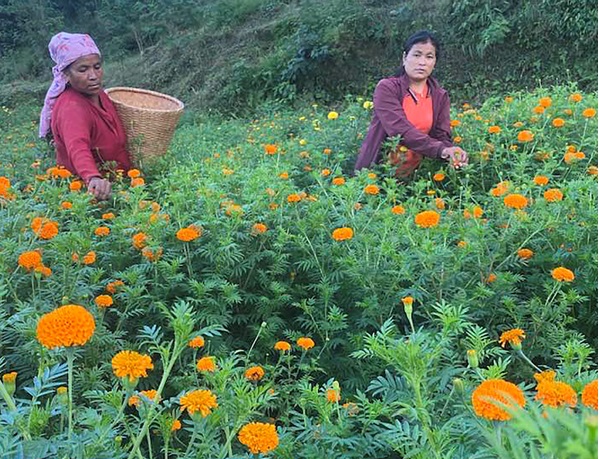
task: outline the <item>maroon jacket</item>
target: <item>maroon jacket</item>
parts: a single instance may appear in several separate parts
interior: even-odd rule
[[[453,146],[450,125],[450,103],[448,94],[433,77],[428,78],[429,97],[433,98],[433,124],[429,134],[422,133],[409,122],[402,107],[403,100],[407,93],[411,95],[408,78],[405,74],[398,77],[391,77],[383,79],[378,83],[373,95],[374,110],[372,120],[355,165],[355,170],[362,169],[380,161],[381,157],[380,150],[382,144],[386,138],[400,135],[402,144],[416,153],[433,158],[438,158],[444,148]]]

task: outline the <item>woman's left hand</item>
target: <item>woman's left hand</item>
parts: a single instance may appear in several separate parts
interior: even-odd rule
[[[443,150],[441,157],[442,159],[446,159],[452,167],[458,169],[468,164],[468,154],[463,150],[459,147],[448,147]]]
[[[96,199],[101,200],[106,200],[110,197],[111,193],[111,183],[107,180],[100,177],[93,177],[88,184],[88,192],[92,194]]]

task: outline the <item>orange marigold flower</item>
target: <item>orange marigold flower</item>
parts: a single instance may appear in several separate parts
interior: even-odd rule
[[[597,166],[589,166],[587,170],[587,174],[589,175],[596,176],[598,175],[598,170]]]
[[[294,203],[299,202],[301,201],[301,197],[297,194],[296,193],[292,193],[287,196],[287,201],[290,203]]]
[[[332,151],[330,148],[326,148],[324,149],[323,150],[323,154],[328,155],[330,155]]]
[[[568,108],[563,110],[563,113],[569,116],[573,115],[573,110]]]
[[[147,241],[148,237],[145,233],[141,232],[139,232],[132,236],[132,244],[137,250],[141,250],[142,249],[147,245]]]
[[[147,371],[153,369],[154,367],[150,356],[133,351],[125,350],[116,354],[112,359],[112,369],[116,377],[121,378],[128,378],[131,383],[141,377],[147,377]]]
[[[460,125],[461,123],[461,121],[459,120],[451,120],[450,122],[450,126],[452,127],[456,127]]]
[[[300,337],[297,341],[297,345],[303,349],[308,350],[314,347],[315,345],[314,341],[311,338],[307,337]]]
[[[291,346],[288,342],[284,341],[279,341],[275,343],[274,348],[274,349],[282,352],[286,352],[291,350]]]
[[[367,176],[368,178],[373,180],[377,178],[377,174],[372,172],[368,173]]]
[[[533,110],[534,113],[539,114],[543,114],[545,111],[546,110],[545,107],[538,105],[540,106],[536,106]]]
[[[471,398],[474,410],[477,416],[490,420],[494,420],[503,421],[511,419],[511,414],[507,412],[502,405],[506,405],[512,408],[524,407],[526,403],[523,391],[519,387],[514,384],[501,379],[491,379],[482,382],[474,391]]]
[[[346,183],[345,178],[341,177],[336,177],[332,179],[332,184],[338,186],[343,185]]]
[[[31,227],[35,234],[42,239],[46,240],[51,239],[58,234],[58,223],[43,217],[35,217],[31,223]]]
[[[555,380],[556,375],[555,371],[551,370],[546,370],[539,373],[534,374],[534,377],[537,382],[537,385],[543,382],[549,381],[551,382]]]
[[[380,190],[378,186],[373,184],[372,184],[365,186],[364,191],[365,193],[371,195],[378,195]]]
[[[391,208],[391,212],[396,215],[401,215],[405,213],[405,209],[403,206],[399,205],[396,205]]]
[[[29,271],[33,270],[42,265],[42,258],[41,254],[37,251],[27,251],[18,256],[18,265]]]
[[[117,292],[118,288],[124,286],[124,282],[120,280],[115,280],[117,281],[109,282],[105,288],[107,292],[111,294],[115,294]]]
[[[554,279],[559,282],[572,282],[575,278],[575,277],[574,273],[570,270],[564,267],[558,267],[554,269],[553,269],[551,274],[552,274],[553,279]]]
[[[340,241],[349,240],[353,238],[354,233],[352,228],[346,227],[336,228],[332,233],[332,238],[336,241]]]
[[[61,166],[56,166],[58,167],[52,167],[47,170],[47,173],[53,178],[68,178],[72,175],[70,171]]]
[[[197,361],[196,365],[196,369],[201,372],[215,372],[216,368],[215,359],[216,358],[211,356],[207,356],[202,358],[201,358]]]
[[[37,272],[41,274],[46,277],[48,277],[52,274],[52,270],[50,268],[43,265],[42,265],[35,267],[35,272]]]
[[[435,198],[435,205],[437,209],[441,210],[445,209],[445,203],[443,199],[441,198]]]
[[[506,181],[503,181],[499,183],[491,190],[491,194],[496,197],[499,197],[505,194],[509,189],[510,183]]]
[[[321,176],[326,177],[330,175],[331,174],[331,170],[327,168],[326,168],[321,171]]]
[[[62,202],[61,203],[61,208],[64,210],[68,210],[72,208],[73,206],[72,202],[64,201]]]
[[[204,347],[205,343],[205,341],[203,337],[201,336],[197,336],[189,341],[188,346],[192,348],[199,348]]]
[[[79,191],[82,189],[83,185],[83,183],[79,180],[75,180],[69,184],[69,187],[70,191]]]
[[[592,108],[588,108],[584,110],[583,109],[582,116],[586,118],[591,118],[595,116],[596,114],[596,110]]]
[[[45,347],[49,349],[53,349],[59,347],[67,347],[83,345],[92,337],[95,330],[95,321],[93,316],[84,307],[77,305],[66,305],[58,308],[51,312],[44,314],[39,321],[36,330],[36,335],[39,342]]]
[[[94,234],[99,237],[104,237],[109,235],[110,233],[110,228],[105,226],[100,226],[94,230]]]
[[[127,172],[127,176],[132,179],[134,179],[140,177],[141,173],[138,169],[131,169]]]
[[[182,427],[181,421],[177,419],[173,419],[172,422],[170,431],[173,432],[181,429]]]
[[[136,187],[145,185],[145,181],[143,178],[139,177],[137,178],[131,179],[130,187]]]
[[[89,251],[83,258],[83,262],[85,265],[89,265],[93,264],[96,260],[96,255],[95,251]]]
[[[539,100],[539,105],[546,108],[550,107],[552,104],[552,99],[549,97],[544,97],[540,99]]]
[[[502,333],[499,339],[499,342],[504,349],[505,345],[509,343],[513,348],[517,348],[521,347],[521,343],[525,336],[525,332],[521,329],[517,328],[515,329],[511,329],[506,331]]]
[[[527,130],[524,130],[519,132],[517,137],[518,141],[523,143],[530,142],[534,139],[534,135],[531,131]]]
[[[513,102],[514,98],[510,96],[506,96],[504,99],[505,102],[509,104]]]
[[[244,374],[246,378],[248,380],[256,382],[260,380],[264,377],[265,373],[264,369],[262,367],[258,366],[254,366],[247,369]]]
[[[255,223],[252,227],[252,232],[255,234],[261,234],[265,233],[268,229],[266,225],[261,223]]]
[[[146,258],[148,261],[153,262],[157,261],[162,257],[163,253],[163,249],[160,247],[154,250],[151,249],[147,247],[144,247],[141,252],[142,256]]]
[[[539,176],[535,176],[533,180],[536,185],[542,186],[548,184],[549,180],[549,178],[548,177],[541,175],[537,175]]]
[[[598,380],[596,379],[589,383],[583,388],[581,400],[584,405],[595,409],[596,411],[598,408]]]
[[[402,303],[406,306],[410,306],[413,305],[414,299],[412,296],[406,296],[401,299]]]
[[[445,178],[445,174],[441,172],[439,172],[433,175],[433,180],[439,182],[444,180]]]
[[[148,401],[153,402],[159,402],[160,398],[156,390],[144,390],[139,392],[139,394],[144,396]],[[129,399],[128,404],[130,406],[135,406],[139,407],[142,403],[143,398],[136,395],[132,395]]]
[[[458,242],[457,245],[459,248],[463,248],[467,247],[467,242],[462,240]]]
[[[13,371],[13,372],[6,373],[2,375],[2,380],[4,384],[14,384],[18,375],[18,373]]]
[[[514,193],[516,194],[511,194],[507,195],[504,199],[504,205],[507,207],[517,209],[523,209],[528,205],[528,201],[526,197],[520,194]]]
[[[557,128],[563,127],[565,124],[565,120],[564,120],[561,118],[556,118],[552,120],[552,125]]]
[[[193,225],[181,229],[177,231],[176,236],[178,240],[185,242],[190,242],[198,238],[203,234],[201,228]]]
[[[563,194],[560,190],[556,188],[551,188],[553,189],[549,189],[544,192],[544,199],[548,202],[554,202],[561,201],[563,198]]]
[[[327,389],[326,394],[326,398],[328,402],[335,403],[339,402],[341,400],[340,391],[341,390],[331,389]]]
[[[578,103],[578,102],[582,101],[583,98],[581,94],[579,93],[573,93],[575,94],[571,94],[569,98],[572,102]]]
[[[265,454],[273,450],[278,446],[279,442],[278,436],[275,425],[265,423],[253,422],[243,426],[240,430],[238,436],[239,441],[248,448],[254,454],[262,453]]]
[[[290,177],[289,176],[288,172],[283,172],[279,174],[279,178],[284,179],[282,180],[286,180]]]
[[[264,147],[265,153],[269,155],[273,155],[277,153],[278,149],[277,145],[271,144],[266,144]]]
[[[181,411],[187,410],[190,415],[194,415],[197,411],[200,413],[202,417],[207,417],[212,411],[212,409],[218,407],[217,398],[210,390],[197,390],[189,392],[180,398]]]
[[[496,274],[492,273],[490,273],[487,277],[486,282],[488,283],[492,283],[496,281],[497,279],[497,278]]]
[[[577,394],[571,386],[563,382],[544,380],[537,385],[537,393],[534,399],[541,402],[543,404],[555,408],[566,405],[571,407],[575,407],[577,402]]]
[[[112,306],[115,303],[110,295],[100,295],[96,297],[94,301],[98,307],[105,308]]]
[[[494,126],[490,126],[488,129],[488,132],[491,134],[498,134],[501,132],[501,128],[499,126],[495,125]]]
[[[526,248],[522,248],[517,251],[517,253],[518,257],[524,259],[529,259],[533,257],[534,253],[532,250]]]
[[[422,228],[428,228],[437,226],[440,220],[440,215],[435,211],[424,211],[417,214],[414,219],[416,225]]]
[[[115,218],[115,214],[111,212],[107,213],[102,214],[102,219],[107,220],[111,220]]]

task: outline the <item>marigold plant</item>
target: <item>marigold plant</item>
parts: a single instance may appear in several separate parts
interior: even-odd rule
[[[571,407],[575,407],[577,402],[577,395],[573,388],[566,383],[552,380],[543,380],[537,386],[537,393],[534,400],[540,401],[543,404],[555,408],[567,405]]]
[[[517,328],[515,329],[511,329],[506,331],[502,333],[499,339],[500,345],[504,348],[509,343],[512,347],[516,348],[521,346],[522,340],[526,337],[525,332],[521,329]]]
[[[190,415],[194,415],[196,413],[200,413],[202,417],[206,417],[211,413],[213,409],[218,407],[217,398],[210,390],[195,390],[183,395],[180,399],[181,410],[183,411],[187,410]]]
[[[197,336],[189,341],[188,346],[192,348],[199,348],[204,347],[205,343],[205,341],[203,337],[201,336]]]
[[[522,259],[529,259],[533,257],[534,253],[533,251],[527,248],[522,248],[517,251],[517,253],[518,257]]]
[[[93,335],[95,330],[95,321],[93,316],[83,307],[79,305],[66,305],[58,308],[53,311],[43,315],[39,321],[36,330],[36,335],[39,342],[45,347],[49,349],[53,349],[59,347],[64,347],[81,346],[87,343]]]
[[[332,233],[332,238],[336,241],[340,241],[349,240],[353,238],[354,233],[352,228],[346,227],[336,228]]]
[[[131,383],[141,377],[147,377],[147,371],[153,369],[154,367],[150,356],[133,351],[125,350],[116,354],[111,361],[113,372],[118,378],[127,378]]]
[[[282,352],[286,352],[291,350],[291,344],[285,341],[277,341],[274,346],[274,349]]]
[[[562,200],[563,198],[563,194],[560,190],[556,188],[551,188],[553,189],[546,190],[543,195],[545,200],[548,202],[557,202]]]
[[[208,356],[201,358],[197,361],[196,365],[196,369],[201,372],[213,372],[216,370],[215,357],[211,356]]]
[[[505,196],[503,201],[505,206],[511,208],[517,209],[521,209],[525,208],[528,204],[528,199],[523,195],[516,193]]]
[[[551,274],[552,274],[553,279],[554,279],[559,282],[572,282],[575,278],[575,277],[574,273],[570,270],[564,267],[558,267],[554,269],[553,269]]]
[[[534,138],[534,134],[529,130],[524,130],[519,132],[517,137],[518,141],[524,143],[531,142]]]
[[[419,213],[415,216],[414,221],[416,225],[422,228],[429,228],[434,227],[438,225],[440,220],[440,214],[434,211],[424,211]]]
[[[314,347],[315,343],[311,338],[307,337],[300,337],[297,341],[297,345],[303,349],[308,350]]]
[[[113,298],[109,295],[100,295],[96,297],[94,301],[97,306],[101,308],[106,308],[112,306],[114,303]]]
[[[252,366],[245,371],[244,375],[249,381],[253,381],[256,382],[260,380],[264,377],[265,373],[264,369],[260,366]]]
[[[373,184],[372,184],[365,186],[364,191],[365,193],[371,195],[375,195],[379,194],[380,190],[378,186]]]
[[[201,228],[193,225],[181,229],[177,231],[176,236],[178,240],[185,242],[190,242],[200,237],[202,232]]]
[[[275,425],[265,423],[253,422],[243,426],[239,432],[238,436],[239,442],[249,448],[251,453],[256,454],[260,453],[265,454],[275,449],[279,445],[279,440]]]
[[[336,403],[340,401],[341,400],[340,391],[341,390],[331,389],[327,389],[326,394],[326,398],[328,402],[332,403]]]
[[[19,266],[20,266],[28,271],[31,271],[38,267],[42,265],[42,255],[37,251],[28,251],[22,253],[18,258],[18,262]]]
[[[477,416],[490,420],[505,421],[511,419],[511,414],[507,412],[501,404],[506,405],[512,408],[524,407],[526,403],[523,391],[517,385],[501,379],[490,379],[482,382],[473,392],[471,399],[474,410]]]

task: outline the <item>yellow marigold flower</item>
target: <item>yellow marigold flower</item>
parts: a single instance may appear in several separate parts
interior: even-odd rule
[[[202,417],[207,417],[212,411],[212,409],[218,407],[217,398],[210,390],[195,390],[188,393],[181,397],[180,400],[181,410],[183,411],[187,410],[190,415],[193,415],[198,412],[200,413]]]
[[[563,198],[563,194],[560,190],[556,188],[551,188],[553,189],[549,189],[544,192],[544,199],[548,202],[554,202],[561,201]]]
[[[332,233],[332,238],[336,241],[340,241],[349,240],[353,238],[354,233],[352,228],[346,227],[336,228]]]
[[[181,229],[177,231],[176,236],[178,240],[185,242],[190,242],[198,238],[202,235],[202,229],[194,225],[189,226]]]
[[[488,132],[491,134],[498,134],[501,132],[501,128],[499,126],[495,125],[494,126],[490,126],[488,129]]]
[[[216,358],[211,356],[207,356],[202,358],[201,358],[197,361],[196,365],[196,369],[201,372],[215,372],[216,368],[215,359]]]
[[[110,282],[107,284],[105,288],[107,292],[111,294],[115,294],[120,287],[124,286],[124,282],[120,280],[115,280],[117,281]]]
[[[111,220],[115,218],[115,214],[111,212],[107,213],[102,214],[102,219],[107,220]]]
[[[292,193],[287,196],[287,201],[290,203],[294,203],[299,202],[301,201],[301,197],[297,194],[296,193]]]
[[[33,270],[42,265],[42,258],[41,254],[37,251],[28,251],[21,254],[18,258],[18,264],[23,268],[29,271]]]
[[[262,367],[258,366],[254,366],[249,368],[245,371],[244,375],[248,380],[256,382],[260,380],[264,377],[265,373],[264,369]]]
[[[328,402],[332,403],[336,403],[340,401],[341,400],[340,391],[341,390],[331,389],[327,389],[326,394],[326,398]]]
[[[555,371],[551,370],[546,370],[539,373],[534,374],[534,377],[537,382],[537,388],[540,383],[549,381],[550,382],[554,381],[556,376],[556,375]]]
[[[553,118],[552,124],[554,127],[559,128],[563,127],[565,124],[565,120],[564,120],[561,118],[555,118],[554,120]]]
[[[138,169],[131,169],[127,172],[127,176],[132,179],[134,179],[140,177],[141,173]]]
[[[582,101],[583,98],[581,94],[579,93],[574,93],[570,95],[569,99],[573,102],[577,103],[581,101]]]
[[[514,98],[510,96],[506,96],[504,99],[505,102],[509,104],[513,102]]]
[[[533,257],[534,253],[532,250],[526,248],[522,248],[517,251],[517,253],[518,257],[524,259],[529,259]]]
[[[14,384],[16,380],[18,373],[13,371],[13,372],[6,373],[2,375],[2,380],[4,384]]]
[[[433,175],[433,180],[439,182],[444,180],[445,178],[445,174],[441,172],[439,172]]]
[[[181,421],[177,419],[173,419],[172,422],[170,431],[173,432],[181,429],[182,427]]]
[[[111,230],[110,229],[109,227],[104,226],[100,226],[94,230],[94,234],[99,237],[104,237],[109,235]]]
[[[566,383],[562,382],[545,380],[540,382],[537,386],[537,393],[534,399],[539,401],[543,404],[555,408],[567,405],[571,407],[575,407],[577,402],[577,395],[571,386]]]
[[[53,349],[59,347],[66,347],[77,346],[86,344],[93,335],[95,328],[95,321],[92,315],[84,307],[77,305],[66,305],[58,308],[51,312],[44,314],[39,321],[36,330],[36,335],[39,342],[45,347],[49,349]]]
[[[315,345],[314,341],[310,338],[306,337],[300,337],[297,341],[297,345],[303,349],[308,350],[314,347]]]
[[[240,430],[238,436],[239,441],[244,445],[249,448],[250,452],[254,454],[262,453],[265,454],[273,450],[278,446],[279,442],[278,436],[275,425],[265,423],[253,422],[243,426]]]
[[[521,343],[525,336],[525,332],[521,329],[517,328],[515,329],[511,329],[506,331],[502,333],[499,339],[499,342],[503,348],[509,343],[514,349],[521,348]]]
[[[204,347],[205,343],[204,337],[198,336],[189,341],[188,346],[192,348],[199,348]]]
[[[403,206],[399,205],[396,205],[391,208],[391,212],[396,215],[400,215],[405,214],[405,209]]]
[[[96,260],[96,255],[95,251],[89,251],[83,258],[83,262],[85,265],[89,265],[93,264]]]
[[[102,308],[106,308],[112,306],[114,303],[112,297],[109,295],[99,295],[94,300],[97,306]]]
[[[373,180],[377,178],[377,174],[372,172],[368,173],[367,176],[368,178]]]
[[[282,352],[286,352],[291,350],[291,346],[288,342],[284,341],[279,341],[275,343],[274,348],[274,349]]]
[[[575,277],[574,273],[570,270],[564,267],[558,267],[552,270],[552,278],[559,282],[572,282],[575,278]]]
[[[338,112],[332,111],[328,113],[327,118],[330,120],[336,120],[339,116]]]
[[[534,135],[531,131],[527,130],[524,130],[519,132],[517,137],[518,141],[523,143],[530,142],[534,139]]]
[[[597,379],[587,384],[582,391],[582,395],[581,400],[584,405],[595,409],[596,411],[598,408],[598,381]]]
[[[596,110],[592,108],[588,108],[584,110],[583,109],[582,116],[586,118],[591,118],[595,116],[596,114]]]
[[[520,194],[515,193],[507,195],[504,199],[504,205],[507,207],[517,209],[523,209],[528,205],[528,201],[526,197]]]
[[[346,182],[345,178],[341,177],[336,177],[332,179],[332,184],[337,186],[344,185]]]
[[[434,227],[438,225],[440,220],[440,215],[435,211],[425,211],[418,213],[415,217],[414,222],[415,220],[416,225],[422,228],[427,228]]]
[[[373,184],[372,184],[365,186],[364,191],[365,193],[371,195],[378,195],[380,190],[378,186]]]
[[[116,377],[121,378],[128,378],[131,383],[141,377],[147,377],[147,371],[153,369],[154,367],[150,356],[139,353],[135,351],[124,350],[116,354],[112,359],[112,369]]]
[[[458,242],[457,245],[459,248],[463,248],[467,247],[467,242],[462,240]]]
[[[362,103],[363,108],[369,110],[367,109],[372,109],[374,105],[372,101],[364,101],[363,105]]]
[[[547,108],[551,106],[552,104],[552,99],[549,97],[544,97],[540,99],[539,100],[539,105],[545,108]]]
[[[261,223],[255,223],[252,227],[252,232],[255,234],[261,234],[265,233],[268,229],[267,226]]]
[[[536,185],[542,186],[548,184],[549,180],[548,177],[541,175],[537,175],[539,176],[535,176],[533,180]]]
[[[232,175],[234,172],[234,170],[224,167],[226,168],[222,168],[222,171],[223,175]]]
[[[132,245],[133,245],[135,249],[140,250],[144,248],[147,245],[148,235],[142,232],[138,232],[132,236]]]
[[[482,382],[474,391],[471,398],[473,407],[476,415],[485,419],[503,421],[511,419],[511,414],[506,411],[500,404],[510,406],[511,408],[524,407],[526,403],[523,391],[519,387],[514,384],[501,379],[491,379]]]

